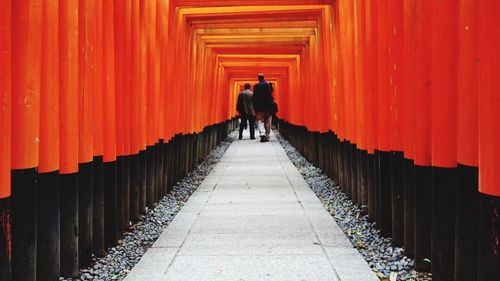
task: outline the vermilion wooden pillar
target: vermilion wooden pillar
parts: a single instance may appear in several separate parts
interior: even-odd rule
[[[38,174],[38,208],[37,253],[37,279],[54,280],[58,279],[60,275],[60,217],[59,194],[59,180],[58,176],[59,164],[59,129],[60,125],[59,118],[59,47],[58,28],[59,30],[59,3],[55,1],[45,1],[42,8],[43,12],[42,41],[41,83],[40,102],[40,146]]]
[[[12,4],[10,0],[0,2],[0,72],[4,74],[0,76],[0,109],[0,140],[0,154],[3,155],[0,160],[0,280],[5,281],[10,280],[11,276],[11,212],[10,207],[11,185],[11,177],[10,173],[11,165],[11,51],[11,26]]]
[[[39,129],[41,70],[42,23],[43,13],[38,1],[28,0],[12,1],[12,61],[17,62],[12,64],[11,106],[12,118],[12,144],[11,154],[12,182],[12,199],[11,203],[12,233],[12,274],[13,280],[32,281],[36,280],[36,251],[37,217],[36,209],[37,203],[37,182],[36,169],[39,157]]]
[[[479,66],[477,62],[479,58],[479,21],[479,4],[469,1],[459,1],[457,10],[458,22],[456,26],[458,39],[457,66],[457,149],[459,184],[457,188],[455,231],[455,281],[477,280],[477,258],[478,240],[477,236],[478,210],[478,139],[479,130],[478,125],[478,103],[479,99],[478,90]]]
[[[61,204],[60,208],[61,220],[61,276],[76,277],[79,273],[78,248],[78,134],[79,127],[78,114],[78,73],[79,67],[78,46],[78,0],[65,1],[61,0],[59,3],[59,31],[60,89],[59,103],[60,113],[60,193]]]
[[[431,27],[429,20],[431,10],[421,1],[417,1],[415,9],[416,16],[415,41],[416,62],[415,67],[415,112],[420,112],[415,117],[415,137],[415,153],[414,157],[415,169],[415,222],[414,228],[415,240],[415,268],[420,271],[430,271],[431,264],[428,262],[431,257],[431,187],[432,183],[431,172],[431,134],[430,130],[431,106],[431,95],[429,88],[431,62],[430,57],[431,47],[428,34],[429,34]]]
[[[500,63],[497,50],[500,46],[500,32],[497,27],[500,20],[500,2],[487,0],[479,3],[479,55],[481,62],[479,66],[479,182],[479,208],[478,231],[478,281],[496,280],[500,275],[500,184],[498,180],[499,168],[498,161],[500,154],[498,147],[498,142],[500,135],[498,128],[498,112],[500,108],[500,89],[497,77],[500,72]]]

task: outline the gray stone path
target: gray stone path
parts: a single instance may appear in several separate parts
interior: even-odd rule
[[[233,142],[219,163],[204,181],[153,246],[129,274],[125,281],[187,280],[219,280],[244,281],[257,280],[310,281],[317,280],[350,281],[374,281],[378,280],[361,256],[354,248],[286,155],[283,149],[274,137],[267,144],[249,140],[247,134],[245,140]]]

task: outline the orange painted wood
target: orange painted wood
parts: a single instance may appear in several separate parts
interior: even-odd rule
[[[103,158],[104,162],[111,162],[116,160],[117,153],[116,128],[115,81],[115,55],[114,32],[114,5],[113,1],[104,1],[102,7],[103,29],[102,37],[103,37],[102,45],[103,53],[103,71],[102,98],[104,112],[103,113],[103,134],[104,138],[103,143]]]
[[[378,108],[377,83],[377,47],[376,43],[377,37],[377,25],[376,2],[375,0],[370,0],[366,2],[365,8],[366,22],[365,20],[366,40],[366,52],[365,50],[366,68],[365,74],[366,88],[365,100],[366,106],[366,119],[367,148],[369,153],[372,154],[377,147],[378,134],[378,113],[377,106]]]
[[[113,48],[115,53],[114,61],[115,85],[115,100],[116,148],[116,152],[117,156],[125,156],[125,116],[124,105],[126,97],[125,92],[125,74],[128,70],[125,67],[125,28],[126,24],[125,19],[125,1],[121,0],[114,0],[114,44]]]
[[[386,2],[378,2],[377,5],[377,77],[378,115],[378,144],[377,146],[380,151],[390,151],[391,149],[392,138],[391,117],[390,111],[391,101],[391,79],[390,74],[392,68],[390,62],[390,42],[393,31],[393,25],[390,21],[388,3]]]
[[[96,68],[97,64],[97,49],[101,49],[97,47],[97,20],[95,11],[96,9],[96,0],[87,0],[83,1],[79,1],[79,52],[79,96],[78,100],[79,138],[79,146],[78,150],[80,163],[87,163],[93,161],[94,151],[94,128],[95,124],[94,111],[94,101],[96,94],[97,86],[96,82],[97,78],[97,72]]]
[[[131,125],[135,116],[131,115],[132,84],[132,13],[132,0],[124,0],[124,35],[123,42],[124,46],[123,65],[124,69],[123,80],[124,86],[122,95],[123,103],[123,118],[122,122],[123,136],[123,155],[129,155],[133,154],[131,150]]]
[[[428,35],[431,29],[430,21],[427,20],[430,18],[430,9],[421,1],[417,1],[415,11],[416,16],[415,39],[416,60],[415,71],[415,81],[414,86],[416,95],[415,98],[415,110],[416,114],[415,127],[415,152],[414,161],[416,165],[423,166],[431,166],[431,104],[432,96],[429,87],[431,82],[430,78],[431,60],[429,55],[431,51],[430,39]]]
[[[147,37],[148,33],[147,28],[147,8],[150,1],[139,1],[139,77],[138,75],[139,83],[139,87],[137,93],[139,97],[139,116],[138,114],[140,124],[139,131],[139,150],[145,150],[147,145],[147,76]]]
[[[432,98],[431,130],[432,148],[432,165],[439,167],[456,167],[457,159],[457,79],[456,71],[457,67],[457,5],[456,1],[449,0],[430,3],[426,8],[431,11],[431,17],[428,19],[432,28],[429,35],[431,42],[431,82],[430,87]]]
[[[38,167],[39,152],[39,127],[41,72],[42,17],[41,1],[35,0],[21,0],[12,2],[12,62],[12,79],[11,90],[12,136],[11,164],[12,169],[23,169]]]
[[[403,42],[403,38],[404,34],[403,29],[403,17],[404,13],[403,6],[403,1],[399,0],[386,1],[388,2],[388,28],[387,32],[390,32],[389,47],[388,51],[389,55],[389,59],[386,63],[389,69],[390,105],[390,109],[391,119],[390,123],[391,131],[391,150],[402,152],[404,149],[404,101],[406,97],[403,88],[403,51],[404,47]]]
[[[59,30],[59,3],[56,1],[43,1],[42,50],[41,75],[40,110],[40,141],[39,164],[38,171],[41,173],[52,172],[59,169],[59,81],[59,43],[58,32],[54,32]]]
[[[479,177],[479,191],[485,194],[496,196],[500,196],[500,182],[498,178],[500,167],[497,162],[500,156],[500,149],[499,145],[500,133],[498,129],[498,113],[500,109],[500,87],[498,81],[498,73],[500,73],[500,62],[498,58],[498,51],[500,47],[500,31],[498,28],[500,21],[500,2],[492,0],[486,0],[481,2],[479,9],[479,56],[480,60],[479,73]]]
[[[59,3],[59,57],[60,65],[59,69],[60,73],[59,95],[60,123],[59,121],[60,137],[59,146],[60,152],[60,174],[66,174],[78,172],[78,140],[79,136],[78,103],[78,95],[79,91],[78,84],[79,54],[78,45],[78,0],[61,0]]]
[[[146,39],[146,70],[147,72],[146,87],[146,144],[150,146],[154,145],[157,140],[155,137],[155,111],[157,110],[156,97],[156,63],[157,63],[155,54],[156,44],[156,3],[152,1],[145,1],[146,12],[145,25],[145,32],[147,32]]]
[[[432,98],[431,132],[432,140],[432,165],[439,167],[456,167],[457,159],[457,75],[456,71],[457,67],[457,28],[457,16],[456,1],[446,1],[434,2],[426,8],[431,10],[432,15],[429,20],[432,27],[430,35],[432,52],[431,55],[431,86],[430,86]]]
[[[93,138],[93,144],[94,156],[98,157],[103,156],[104,151],[103,144],[104,139],[103,126],[103,116],[104,112],[103,105],[103,81],[104,77],[103,68],[103,35],[103,5],[102,1],[95,0],[95,30],[96,34],[95,41],[95,94],[92,99],[93,101],[93,116],[94,120],[93,127],[94,131]]]
[[[5,198],[10,196],[11,192],[10,184],[11,180],[10,170],[11,168],[11,56],[12,52],[11,47],[11,24],[12,4],[10,0],[0,2],[0,73],[3,73],[0,76],[0,155],[3,155],[0,158],[0,199]]]
[[[407,159],[413,159],[415,155],[415,127],[416,117],[415,104],[417,92],[416,89],[416,51],[417,47],[416,42],[416,17],[414,17],[414,11],[416,10],[417,0],[405,0],[403,3],[403,14],[404,18],[403,27],[403,42],[402,75],[403,77],[400,92],[404,95],[403,108],[402,114],[403,118],[404,157]]]
[[[140,147],[140,121],[139,117],[140,111],[140,44],[139,40],[140,22],[139,16],[140,14],[139,0],[131,0],[131,59],[130,96],[130,116],[131,114],[130,123],[130,153],[135,154],[139,153]]]
[[[457,45],[458,49],[457,54],[457,76],[457,101],[458,105],[457,120],[458,131],[457,150],[458,155],[457,159],[460,164],[476,167],[478,166],[479,147],[478,140],[479,129],[478,124],[479,94],[479,54],[479,6],[475,1],[461,0],[458,5],[458,22],[457,26],[458,38]]]

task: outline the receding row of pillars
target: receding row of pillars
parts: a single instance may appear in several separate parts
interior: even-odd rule
[[[79,275],[79,270],[92,264],[92,255],[103,256],[108,248],[115,246],[132,224],[138,222],[143,214],[165,195],[171,191],[174,185],[196,167],[236,126],[235,119],[207,127],[202,132],[194,134],[178,134],[166,143],[162,140],[137,154],[117,157],[115,162],[103,162],[103,157],[94,157],[92,162],[79,164],[79,173],[72,174],[46,173],[37,173],[37,169],[16,170],[12,171],[12,196],[8,201],[0,202],[0,212],[10,219],[9,228],[0,228],[0,250],[10,254],[0,254],[0,281],[34,281],[59,280],[59,276],[74,277]]]
[[[293,125],[279,120],[279,133],[290,142],[306,159],[322,169],[326,174],[337,182],[344,193],[368,215],[371,220],[376,222],[382,236],[391,237],[393,246],[404,247],[405,255],[415,259],[415,270],[425,272],[432,272],[433,281],[491,281],[500,279],[500,197],[491,196],[478,192],[478,168],[460,165],[456,168],[444,168],[415,165],[412,159],[404,158],[403,152],[385,151],[376,151],[372,154],[357,148],[355,144],[341,140],[332,131],[325,133],[311,132],[306,127]]]

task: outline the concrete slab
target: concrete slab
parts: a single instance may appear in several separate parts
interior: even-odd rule
[[[306,216],[293,217],[293,218],[287,215],[276,215],[272,216],[266,215],[258,215],[256,216],[227,216],[207,217],[201,216],[191,228],[191,233],[255,233],[268,231],[285,233],[288,232],[312,232],[311,226]]]
[[[362,257],[357,250],[351,247],[329,247],[324,249],[325,250],[331,262],[339,276],[341,281],[379,281],[379,277],[378,279],[371,270],[366,262]]]
[[[289,159],[274,137],[271,142],[263,144],[255,141],[235,141],[218,163],[156,242],[127,277],[126,281],[159,280],[286,280],[373,281],[377,279],[361,256],[353,247]]]
[[[330,267],[328,259],[322,255],[279,255],[275,256],[177,256],[174,262],[169,268],[161,281],[197,281],[216,280],[239,281],[258,281],[262,280],[291,281],[317,280],[318,281],[338,281],[335,271]]]
[[[175,256],[177,254],[178,248],[150,248],[145,254],[138,263],[128,275],[124,280],[127,281],[160,281],[163,277]]]
[[[266,203],[258,202],[260,203],[234,204],[207,204],[200,216],[207,216],[217,217],[222,216],[266,216],[275,216],[277,215],[294,217],[296,216],[304,216],[304,210],[300,204],[296,201],[292,202]]]
[[[187,238],[179,252],[178,255],[227,256],[256,255],[323,255],[323,251],[316,236],[313,232],[258,232],[254,233],[222,234],[192,234]]]

